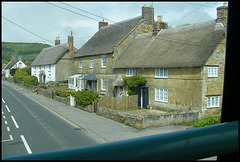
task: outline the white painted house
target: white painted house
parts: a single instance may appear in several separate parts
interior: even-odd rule
[[[4,69],[5,71],[5,77],[9,77],[10,75],[10,70],[13,69],[22,69],[27,67],[26,63],[22,61],[21,60],[21,56],[19,56],[19,59],[15,58],[10,61],[5,67]]]
[[[31,64],[31,75],[37,77],[39,82],[42,83],[47,83],[51,81],[61,81],[68,80],[68,78],[73,72],[72,67],[73,69],[73,54],[78,51],[77,50],[73,48],[73,37],[71,32],[71,36],[68,36],[68,43],[60,44],[60,41],[58,37],[56,38],[55,42],[55,46],[47,48],[44,48]]]

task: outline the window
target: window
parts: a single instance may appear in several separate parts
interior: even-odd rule
[[[102,55],[102,61],[101,62],[102,68],[106,68],[106,55]]]
[[[218,77],[218,67],[208,67],[208,77]]]
[[[207,108],[218,107],[219,107],[220,97],[221,96],[209,96],[211,97],[207,97]]]
[[[168,78],[168,69],[166,68],[156,68],[155,71],[155,77],[158,78]]]
[[[102,78],[101,81],[101,90],[106,90],[106,78]]]
[[[131,76],[136,75],[136,69],[126,69],[126,76]]]
[[[90,68],[93,68],[93,57],[90,57]]]
[[[80,58],[79,61],[79,68],[82,68],[82,58]]]
[[[168,102],[168,89],[158,88],[156,88],[155,91],[155,100],[157,101],[164,102]]]

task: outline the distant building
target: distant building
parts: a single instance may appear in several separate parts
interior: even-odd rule
[[[50,81],[63,81],[68,79],[68,76],[72,75],[73,69],[73,58],[74,54],[78,51],[73,47],[73,38],[72,33],[71,31],[71,36],[68,36],[68,43],[60,44],[60,41],[58,37],[56,38],[54,47],[44,48],[31,64],[31,75],[37,77],[39,82],[42,83],[46,83]]]
[[[22,69],[27,67],[27,62],[21,60],[21,56],[20,54],[18,58],[14,57],[16,56],[12,57],[12,58],[9,62],[4,68],[5,73],[5,77],[9,77],[10,75],[10,70],[13,69]]]

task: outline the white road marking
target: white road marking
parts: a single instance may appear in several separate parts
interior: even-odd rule
[[[5,124],[8,124],[6,120],[5,119]]]
[[[2,97],[2,102],[5,103],[4,99]]]
[[[26,140],[23,135],[20,135],[21,138],[28,153],[28,154],[32,154],[32,152]]]
[[[10,111],[7,105],[5,105],[6,108],[9,113]]]
[[[16,128],[20,128],[19,127],[14,117],[12,115],[11,117],[13,121],[13,123],[14,123]]]
[[[9,135],[9,138],[11,139],[3,140],[0,142],[5,142],[13,140],[13,139],[12,135]]]
[[[10,131],[10,129],[11,128],[7,127],[7,131]]]
[[[4,120],[5,118],[5,116],[3,115]]]

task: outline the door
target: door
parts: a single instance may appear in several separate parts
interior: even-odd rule
[[[149,103],[149,99],[148,88],[150,87],[139,87],[141,86],[137,87],[138,101],[138,107],[143,108],[147,108],[147,106]]]
[[[123,89],[123,87],[119,86],[115,87],[117,88],[116,91],[117,95],[115,96],[119,97],[122,97]]]

